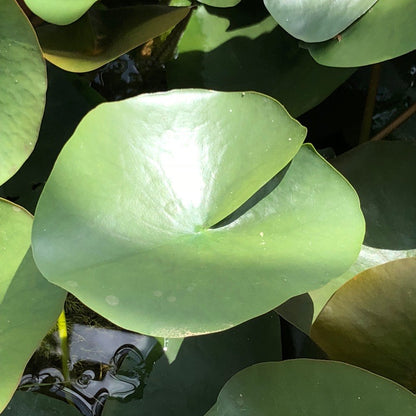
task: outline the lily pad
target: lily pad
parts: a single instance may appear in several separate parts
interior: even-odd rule
[[[325,41],[332,38],[345,29],[361,16],[377,2],[377,0],[298,0],[294,2],[293,0],[264,0],[265,6],[276,21],[289,33],[296,38],[300,39],[307,42],[318,42]]]
[[[194,11],[178,47],[179,52],[177,60],[168,63],[167,69],[168,84],[170,88],[205,88],[228,91],[252,90],[264,93],[278,99],[288,110],[295,117],[309,110],[321,102],[353,73],[354,69],[328,68],[317,64],[305,49],[299,48],[298,42],[277,26],[273,18],[267,14],[261,1],[243,1],[239,5],[231,9],[220,10],[201,6]]]
[[[74,22],[84,14],[97,0],[69,0],[71,1],[63,0],[25,0],[25,2],[32,12],[47,22],[59,25],[67,25]]]
[[[219,7],[223,8],[226,7],[232,7],[238,4],[242,0],[199,0],[199,2],[210,6]]]
[[[412,0],[383,0],[377,2],[369,11],[342,33],[338,39],[329,40],[324,43],[308,45],[312,57],[320,64],[336,67],[352,67],[363,66],[392,59],[416,49],[416,33],[413,28],[416,17],[416,3]]]
[[[395,383],[361,369],[338,362],[299,359],[280,362],[260,363],[243,370],[231,378],[223,388],[214,407],[205,416],[235,416],[239,415],[252,416],[273,416],[279,414],[287,416],[307,415],[312,416],[366,416],[370,415],[387,416],[398,414],[409,416],[414,414],[416,410],[416,400],[413,394]]]
[[[46,72],[45,65],[36,36],[29,22],[15,1],[7,0],[0,0],[0,69],[0,145],[1,149],[0,156],[0,185],[15,174],[31,153],[35,145],[37,138],[44,109],[46,88]]]
[[[272,312],[244,323],[229,330],[218,333],[195,337],[189,337],[184,340],[175,361],[171,364],[164,356],[157,361],[147,381],[143,397],[138,397],[129,401],[108,400],[102,416],[109,416],[116,415],[135,416],[139,414],[149,415],[190,416],[203,416],[215,402],[218,395],[225,382],[237,372],[248,366],[265,361],[281,361],[280,321],[277,315]]]
[[[36,28],[45,58],[55,65],[65,70],[75,72],[85,72],[93,70],[111,61],[132,49],[156,37],[169,30],[186,17],[191,8],[186,7],[171,7],[159,5],[139,5],[135,6],[107,9],[93,7],[82,18],[68,26],[43,25]]]
[[[0,238],[0,249],[2,253],[2,265],[0,273],[0,354],[0,372],[2,379],[0,386],[0,412],[4,409],[11,398],[18,384],[26,364],[46,333],[53,325],[62,309],[66,292],[51,284],[43,278],[34,264],[30,247],[30,235],[32,223],[32,216],[20,207],[1,199],[0,200],[0,221],[1,225]]]
[[[333,359],[355,364],[396,381],[412,391],[416,392],[416,381],[414,376],[416,372],[415,340],[416,322],[415,316],[416,306],[415,294],[416,290],[416,257],[394,261],[366,270],[348,282],[336,292],[319,315],[312,328],[311,335],[315,342]]]
[[[38,204],[32,235],[36,262],[43,274],[51,281],[75,294],[82,302],[118,325],[145,334],[175,338],[223,330],[266,312],[294,295],[321,286],[347,269],[357,257],[363,235],[364,224],[357,196],[348,183],[308,145],[299,149],[306,130],[289,116],[281,105],[268,97],[255,93],[229,93],[199,90],[185,90],[139,96],[125,101],[100,105],[85,117],[59,156]],[[283,169],[297,153],[290,165]]]

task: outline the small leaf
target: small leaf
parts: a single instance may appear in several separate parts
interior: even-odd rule
[[[296,38],[300,39],[307,42],[321,42],[332,38],[344,30],[375,4],[378,0],[299,0],[295,1],[291,0],[264,0],[265,6],[276,21],[289,33]]]
[[[66,25],[75,21],[83,15],[97,0],[25,0],[25,2],[32,12],[47,22],[59,25]]]
[[[169,30],[186,17],[191,8],[186,7],[172,7],[157,5],[139,5],[129,7],[106,9],[94,8],[88,11],[82,18],[68,26],[42,25],[37,28],[39,39],[46,59],[64,70],[75,72],[85,72],[93,70],[111,61],[132,49],[156,37]]]
[[[388,60],[410,52],[416,48],[416,32],[413,27],[416,17],[416,2],[412,0],[380,0],[361,18],[355,22],[335,39],[319,44],[312,44],[308,46],[312,56],[319,64],[336,67],[354,67],[368,65]]]

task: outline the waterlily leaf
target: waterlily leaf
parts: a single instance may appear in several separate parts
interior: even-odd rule
[[[68,71],[77,72],[85,72],[93,70],[111,61],[132,49],[156,37],[169,30],[186,17],[191,8],[186,7],[171,7],[159,5],[140,5],[128,7],[107,9],[92,8],[79,20],[67,26],[43,25],[37,28],[38,35],[44,54],[45,58],[57,66]]]
[[[357,256],[363,235],[364,224],[356,194],[347,182],[309,146],[303,147],[285,170],[281,170],[298,151],[306,131],[275,101],[258,93],[229,93],[199,90],[185,90],[139,96],[125,101],[100,105],[86,116],[62,151],[40,198],[35,217],[33,236],[35,259],[43,274],[51,281],[74,293],[80,300],[105,317],[123,327],[146,334],[175,338],[223,330],[270,310],[292,296],[320,286],[347,269]],[[272,177],[272,182],[258,191]]]
[[[353,73],[353,69],[329,68],[316,64],[305,49],[299,48],[298,42],[277,26],[273,18],[269,16],[260,1],[242,1],[239,5],[229,10],[225,9],[220,12],[216,9],[200,6],[194,12],[178,46],[179,52],[178,58],[168,64],[167,79],[170,88],[183,88],[194,87],[230,91],[252,90],[264,93],[278,99],[295,118],[317,105]],[[295,92],[293,85],[297,86]]]
[[[289,33],[296,38],[300,39],[307,42],[321,42],[332,38],[345,29],[361,16],[377,2],[377,0],[298,0],[294,2],[293,0],[264,0],[264,4],[276,21]]]
[[[348,282],[335,293],[318,317],[311,330],[311,335],[314,340],[331,358],[355,364],[396,381],[412,391],[416,391],[415,366],[416,359],[415,354],[416,343],[414,335],[416,328],[415,312],[416,308],[415,294],[416,290],[416,257],[394,261],[366,270]]]
[[[36,36],[29,22],[15,1],[7,0],[0,0],[0,66],[1,70],[0,77],[0,185],[16,173],[20,167],[31,153],[36,143],[45,103],[46,83],[46,71],[45,66]]]
[[[354,67],[367,65],[388,60],[405,54],[416,49],[416,34],[414,30],[414,22],[416,18],[416,3],[412,0],[383,0],[377,2],[366,14],[344,31],[338,39],[333,39],[321,44],[312,44],[308,46],[312,56],[319,64],[337,67]]]
[[[199,2],[210,6],[219,7],[223,8],[226,7],[232,7],[238,4],[242,0],[199,0]]]
[[[43,337],[55,322],[63,306],[66,292],[51,284],[43,278],[34,264],[30,247],[30,235],[32,223],[32,217],[24,209],[0,198],[0,221],[1,225],[0,238],[0,249],[2,253],[2,266],[0,272],[0,372],[3,378],[0,386],[0,412],[3,410],[13,395],[27,362],[40,343]]]
[[[48,63],[48,83],[47,96],[44,116],[42,122],[36,147],[29,158],[17,173],[0,187],[0,196],[10,200],[26,208],[29,212],[33,213],[44,185],[52,169],[54,163],[62,147],[72,134],[83,116],[96,105],[104,101],[95,90],[88,86],[88,81],[75,74],[64,71]]]
[[[67,25],[74,22],[82,16],[97,0],[69,0],[71,1],[63,0],[25,0],[25,2],[32,12],[47,22],[59,25]]]
[[[414,395],[395,383],[356,367],[337,362],[313,360],[298,359],[279,362],[270,362],[257,364],[243,370],[231,378],[221,391],[216,404],[205,416],[232,416],[236,415],[255,416],[273,416],[277,414],[288,416],[306,415],[311,416],[350,416],[366,416],[370,415],[389,416],[393,414],[412,415],[416,409],[416,401]]]
[[[29,392],[16,391],[11,401],[5,409],[1,416],[79,416],[79,411],[73,406],[69,404],[51,397],[41,394]]]
[[[244,323],[229,330],[218,333],[195,337],[189,337],[184,340],[174,363],[170,364],[165,357],[157,361],[149,378],[146,385],[144,395],[128,402],[123,401],[109,400],[105,406],[103,416],[109,416],[122,414],[126,416],[134,416],[140,414],[150,414],[176,416],[203,416],[214,403],[224,383],[237,372],[249,366],[259,362],[281,360],[280,321],[276,313],[270,313]]]

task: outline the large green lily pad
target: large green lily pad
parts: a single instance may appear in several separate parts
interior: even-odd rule
[[[59,25],[67,25],[72,23],[83,15],[97,0],[25,0],[26,5],[30,8],[32,12],[47,22]]]
[[[139,414],[149,415],[190,416],[203,416],[215,402],[218,395],[225,382],[237,372],[249,366],[259,362],[281,360],[280,321],[278,316],[274,312],[269,313],[223,332],[195,337],[186,338],[183,342],[175,361],[171,364],[164,356],[157,361],[146,383],[143,397],[137,397],[127,403],[125,401],[111,400],[106,403],[103,416],[123,415],[128,416],[135,416]]]
[[[309,42],[318,42],[325,41],[332,38],[345,29],[375,4],[378,0],[340,0],[336,1],[330,0],[264,0],[265,5],[275,20],[289,33],[296,38]]]
[[[267,14],[261,0],[251,1],[243,0],[237,7],[221,10],[200,6],[194,11],[178,47],[179,53],[178,58],[168,64],[167,76],[169,88],[205,88],[228,91],[252,90],[264,93],[278,99],[287,109],[295,117],[309,110],[318,104],[353,73],[353,69],[328,68],[317,64],[305,49],[299,48],[298,42],[277,26],[273,18]]]
[[[132,49],[156,37],[169,30],[186,17],[191,8],[186,7],[171,7],[159,5],[138,5],[136,6],[107,9],[93,7],[79,20],[67,26],[43,25],[38,27],[37,31],[45,58],[57,66],[68,71],[77,72],[85,72],[93,70],[111,61]]]
[[[313,58],[320,64],[337,67],[363,66],[388,60],[407,53],[416,49],[416,33],[414,29],[414,24],[416,17],[416,2],[412,0],[383,0],[378,2],[361,18],[344,31],[338,39],[330,40],[324,43],[310,45],[309,49]]]
[[[0,248],[2,255],[2,263],[0,275],[0,372],[2,379],[0,386],[0,412],[4,409],[11,398],[19,382],[26,364],[46,333],[53,325],[62,309],[66,292],[51,284],[43,278],[34,264],[30,247],[30,235],[32,223],[32,216],[20,207],[0,198]]]
[[[348,282],[336,292],[319,315],[311,330],[311,336],[331,358],[351,363],[368,369],[398,382],[414,392],[416,388],[416,357],[415,353],[416,345],[414,334],[416,330],[416,303],[414,294],[416,293],[416,257],[394,261],[366,270]]]
[[[46,71],[45,66],[36,36],[28,20],[14,0],[0,0],[0,92],[0,185],[14,175],[31,153],[36,143],[45,103],[46,81]]]
[[[357,257],[363,234],[364,223],[356,194],[347,182],[308,145],[299,149],[306,130],[289,116],[281,105],[268,97],[255,93],[229,93],[199,90],[186,90],[144,95],[120,102],[100,105],[85,117],[61,153],[42,194],[36,211],[33,232],[34,254],[39,268],[49,280],[70,291],[91,308],[119,325],[141,333],[174,338],[223,330],[268,311],[292,296],[320,286],[347,269]],[[290,165],[282,170],[297,153]]]
[[[361,369],[338,362],[299,359],[273,363],[273,362],[257,364],[238,373],[223,387],[216,404],[205,416],[273,416],[277,415],[294,416],[302,415],[315,416],[367,416],[371,415],[388,416],[395,414],[410,416],[416,411],[416,400],[413,394],[395,383]]]

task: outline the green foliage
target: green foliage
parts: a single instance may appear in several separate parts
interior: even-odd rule
[[[216,0],[104,0],[98,1],[0,0],[0,241],[0,413],[11,416],[34,412],[39,415],[74,414],[74,406],[17,390],[23,373],[26,388],[54,395],[96,415],[108,395],[130,401],[109,400],[104,407],[103,416],[147,414],[180,416],[273,415],[415,414],[414,377],[414,276],[416,271],[415,144],[389,140],[358,145],[358,134],[351,131],[347,147],[339,144],[339,129],[318,153],[304,138],[320,146],[337,111],[352,111],[341,99],[346,79],[361,66],[394,58],[414,50],[416,7],[411,0],[354,1]],[[341,85],[331,99],[335,105],[314,124],[315,107]],[[405,82],[410,92],[400,105],[411,112],[415,69],[411,67]],[[122,327],[130,340],[141,336],[143,351],[134,344],[116,345]],[[102,328],[76,332],[80,315]],[[36,374],[36,357],[47,360],[41,376]],[[94,342],[76,340],[82,334],[96,333]],[[365,123],[371,122],[371,98],[369,94]],[[408,124],[405,137],[415,139],[413,124]],[[320,154],[338,153],[329,164]],[[120,101],[104,103],[105,97],[121,97]],[[51,330],[59,314],[60,326]],[[160,337],[155,340],[133,332]],[[314,360],[287,359],[307,356]],[[44,59],[49,60],[47,78]],[[357,70],[355,81],[365,72]]]
[[[46,72],[40,49],[33,29],[17,5],[13,1],[0,0],[0,67],[2,68],[0,76],[0,132],[0,185],[15,174],[33,150],[36,142],[45,103],[46,81]]]
[[[1,356],[0,365],[0,373],[5,377],[0,386],[0,412],[4,409],[17,386],[26,364],[46,333],[54,323],[62,309],[66,292],[47,282],[38,271],[34,263],[30,246],[30,232],[32,220],[32,216],[19,207],[0,198],[0,218],[2,226],[0,236],[0,251],[2,255],[2,266],[0,284],[0,352]]]
[[[324,43],[309,45],[311,56],[320,64],[337,67],[354,67],[367,65],[391,59],[416,49],[416,34],[413,29],[416,12],[416,3],[412,0],[383,0],[377,2],[365,15],[340,34],[339,38],[330,40]]]
[[[265,5],[273,17],[288,33],[297,38],[307,42],[320,42],[328,40],[334,37],[345,29],[355,21],[377,2],[377,0],[342,0],[338,1],[328,0],[264,0]]]
[[[411,415],[415,412],[416,404],[413,394],[390,381],[354,367],[335,362],[300,360],[294,360],[278,363],[262,363],[247,368],[238,373],[224,386],[214,407],[208,412],[206,416],[228,416],[241,415],[254,416],[258,415],[271,416],[280,413],[289,416],[296,416],[302,414],[313,416],[323,415],[330,416],[336,414],[340,416],[348,415],[365,416],[371,414],[387,416],[397,412],[403,415]]]

